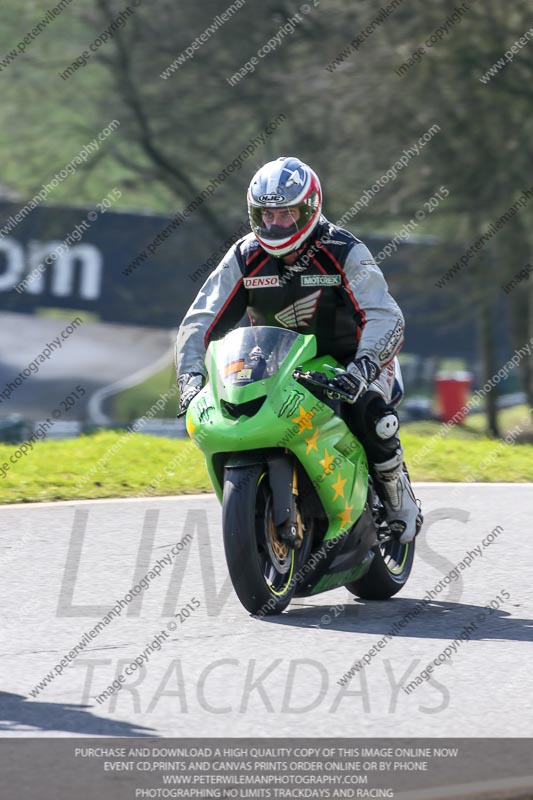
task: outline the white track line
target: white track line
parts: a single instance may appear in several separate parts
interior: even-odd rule
[[[95,504],[126,503],[133,503],[148,502],[146,503],[191,500],[197,500],[215,498],[214,492],[207,492],[202,494],[183,494],[171,496],[136,497],[122,498],[107,498],[85,499],[61,501],[33,502],[6,504],[1,504],[0,509],[18,508],[16,509],[27,508],[25,509],[80,505]]]

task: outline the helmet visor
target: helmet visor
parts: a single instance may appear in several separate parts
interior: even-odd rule
[[[300,223],[301,215],[300,211],[298,207],[285,207],[269,208],[250,206],[250,219],[252,230],[262,238],[272,241],[282,241],[298,233],[301,229]]]
[[[253,232],[262,239],[275,243],[282,243],[303,231],[311,220],[319,205],[319,197],[318,192],[314,191],[305,200],[296,205],[288,206],[271,206],[257,205],[252,202],[249,204],[250,222]]]

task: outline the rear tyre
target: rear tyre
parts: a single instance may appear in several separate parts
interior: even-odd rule
[[[272,516],[272,496],[266,468],[260,465],[253,465],[248,467],[228,468],[225,473],[223,500],[223,535],[225,554],[231,581],[241,604],[252,614],[269,615],[281,613],[289,604],[296,587],[295,575],[300,552],[292,548],[284,541],[278,538]]]
[[[415,550],[415,540],[406,544],[402,544],[394,538],[372,549],[375,555],[369,571],[361,578],[345,586],[349,591],[362,599],[381,600],[387,599],[398,593],[408,580],[412,567]]]

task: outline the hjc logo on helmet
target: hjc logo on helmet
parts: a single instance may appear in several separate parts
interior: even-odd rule
[[[286,199],[284,195],[273,193],[269,194],[264,194],[259,197],[260,202],[265,203],[283,203]]]

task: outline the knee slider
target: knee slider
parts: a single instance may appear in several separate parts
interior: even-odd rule
[[[399,419],[395,410],[391,409],[384,409],[380,415],[380,416],[374,419],[375,432],[379,439],[384,440],[390,439],[395,436],[399,428]]]

